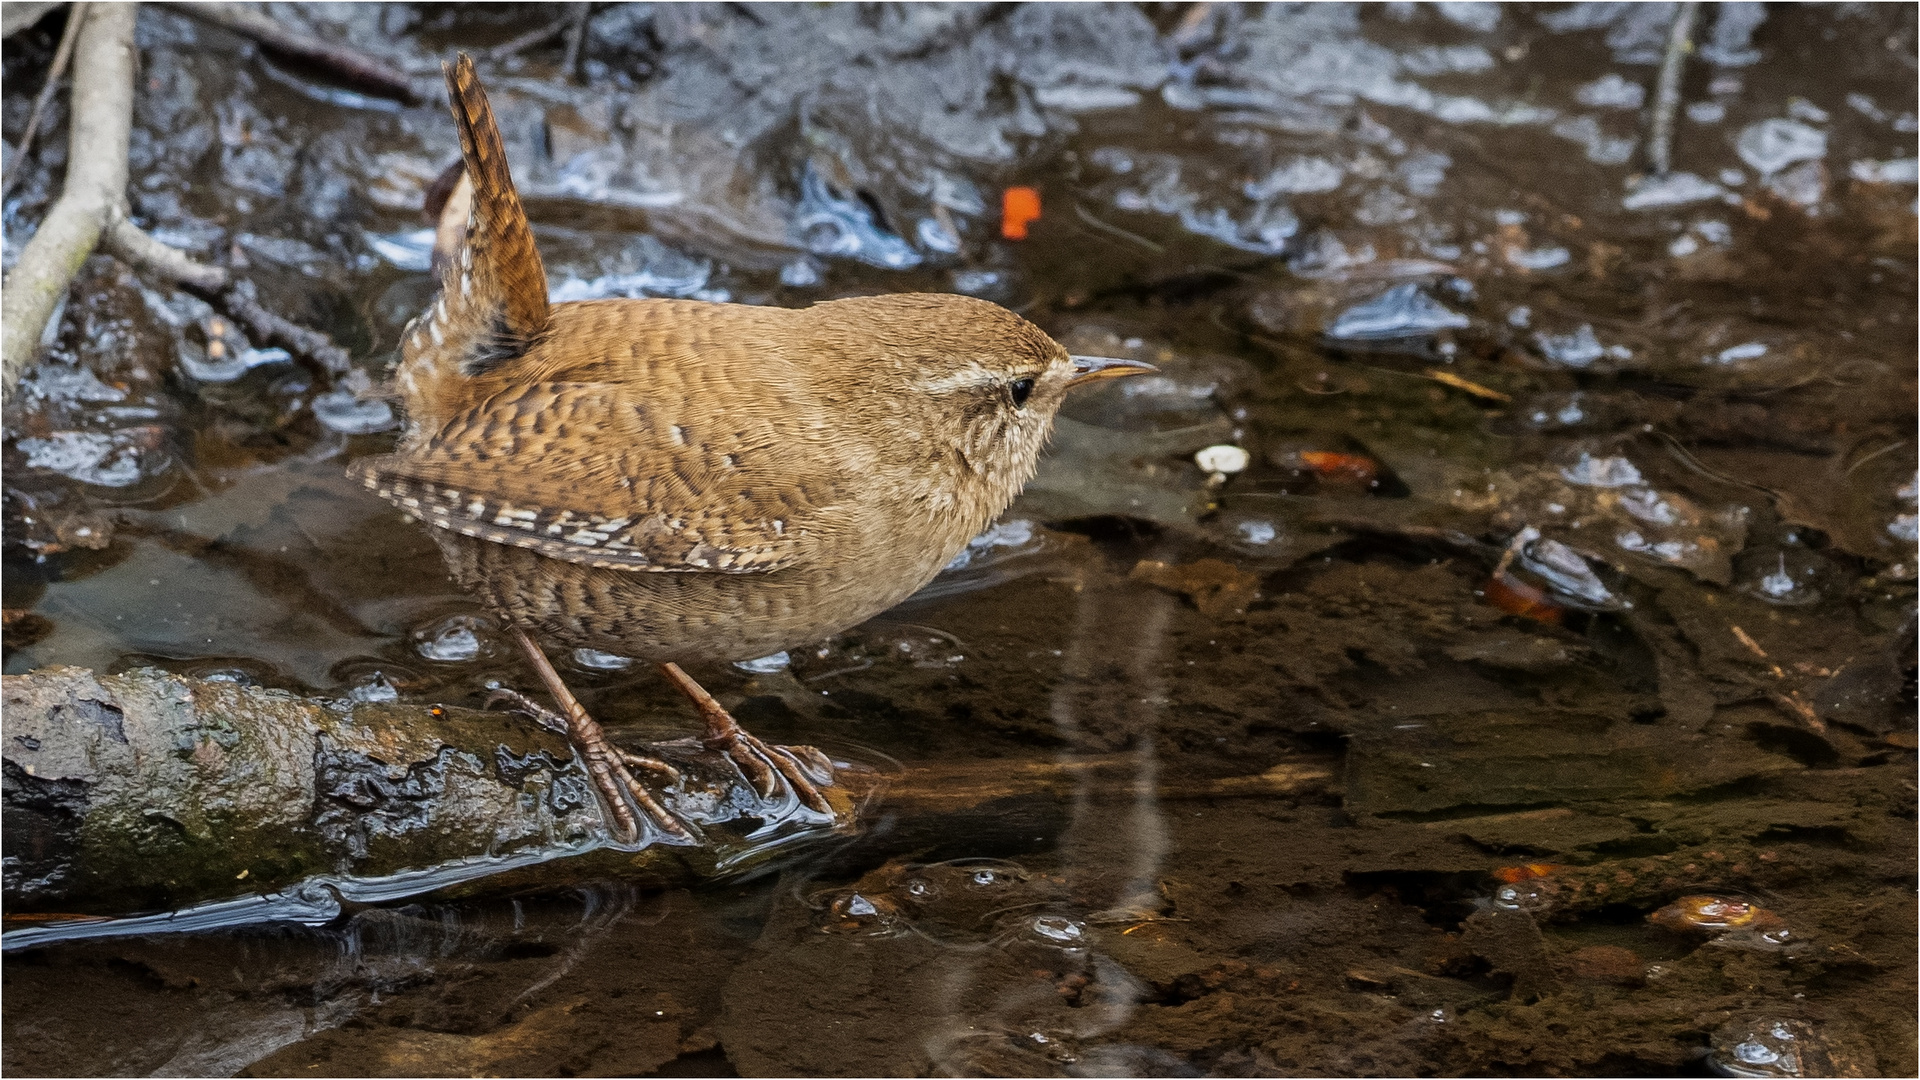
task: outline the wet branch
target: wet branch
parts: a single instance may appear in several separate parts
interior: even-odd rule
[[[173,5],[171,9],[251,39],[269,51],[324,67],[354,83],[410,103],[419,103],[422,99],[410,75],[360,51],[290,29],[258,10],[232,3],[189,3]]]
[[[255,341],[276,344],[306,360],[326,375],[340,375],[350,368],[350,356],[324,333],[305,328],[263,307],[257,299],[257,289],[251,281],[235,278],[227,268],[195,262],[187,255],[152,237],[127,219],[124,205],[117,207],[101,244],[102,250],[138,270],[185,288],[242,326]]]
[[[124,197],[128,174],[128,149],[132,118],[135,4],[90,6],[76,39],[68,167],[62,193],[23,250],[5,282],[4,298],[0,298],[0,392],[9,393],[38,350],[48,321],[79,269],[97,245],[111,215]]]
[[[69,19],[83,23],[75,35],[73,109],[68,173],[62,194],[27,245],[6,281],[0,343],[4,348],[4,390],[9,393],[40,347],[52,314],[81,266],[96,248],[150,275],[185,287],[246,328],[254,339],[279,344],[331,376],[349,370],[349,355],[322,333],[298,325],[264,308],[252,282],[236,279],[227,268],[202,264],[140,230],[128,219],[126,197],[134,76],[133,36],[137,5],[78,5]]]
[[[1648,151],[1653,174],[1663,176],[1670,172],[1671,152],[1676,117],[1680,103],[1680,85],[1686,57],[1692,50],[1692,38],[1699,7],[1697,0],[1687,0],[1678,6],[1672,23],[1657,80]]]

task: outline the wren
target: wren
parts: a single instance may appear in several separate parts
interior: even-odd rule
[[[816,749],[766,744],[745,731],[678,664],[753,659],[826,637],[864,621],[914,594],[1008,506],[1031,476],[1066,393],[1097,380],[1154,370],[1135,361],[1073,356],[1030,322],[990,302],[958,295],[912,294],[841,299],[798,310],[658,298],[550,303],[544,266],[507,166],[501,136],[471,60],[463,54],[445,72],[473,198],[463,245],[442,269],[437,300],[408,326],[394,383],[404,405],[405,427],[394,452],[355,461],[350,471],[381,497],[429,527],[458,583],[496,611],[560,708],[556,715],[513,693],[507,696],[566,733],[597,787],[620,839],[690,842],[693,834],[632,772],[640,767],[677,782],[667,764],[614,747],[547,661],[536,639],[654,661],[703,715],[706,745],[730,758],[766,803],[832,815],[820,788],[832,783],[832,763]]]

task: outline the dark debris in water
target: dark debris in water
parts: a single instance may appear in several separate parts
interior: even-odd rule
[[[1159,366],[1073,403],[1028,494],[918,599],[837,639],[697,676],[770,741],[840,743],[905,763],[862,835],[798,847],[761,877],[663,894],[517,875],[498,894],[354,907],[333,924],[48,947],[8,956],[5,1067],[23,1073],[1303,1074],[1909,1075],[1914,1071],[1915,167],[1913,10],[1720,5],[1702,11],[1667,176],[1645,174],[1644,119],[1671,5],[617,6],[591,9],[572,83],[565,27],[535,8],[273,4],[273,17],[421,73],[457,47],[478,53],[558,296],[671,296],[793,305],[876,291],[968,291],[1015,307],[1075,349]],[[333,698],[480,705],[492,684],[532,686],[481,609],[450,585],[431,541],[343,479],[344,463],[389,441],[380,402],[321,385],[179,297],[95,258],[5,417],[6,669],[151,667]],[[131,210],[144,229],[203,260],[246,266],[267,304],[349,346],[365,384],[378,382],[406,321],[431,301],[429,193],[458,149],[442,109],[370,96],[155,5],[142,12]],[[6,40],[7,262],[58,192],[67,133],[60,94],[27,161],[11,156],[61,26],[55,16]],[[570,675],[593,713],[634,735],[683,734],[687,718],[643,664],[587,655]],[[1647,917],[1691,896],[1766,910],[1793,940],[1676,932]],[[403,811],[434,777],[342,758],[342,795]],[[1004,188],[1033,187],[1046,213],[1012,242],[995,221]],[[8,765],[8,799],[59,799]],[[535,761],[464,762],[506,778]]]

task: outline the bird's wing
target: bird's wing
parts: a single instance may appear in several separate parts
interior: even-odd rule
[[[356,461],[350,470],[382,498],[429,525],[590,566],[645,571],[752,573],[781,569],[802,560],[823,537],[846,526],[848,511],[838,478],[794,462],[791,444],[768,418],[666,416],[648,407],[642,395],[622,384],[545,382],[512,386],[455,416],[425,443],[400,452]]]

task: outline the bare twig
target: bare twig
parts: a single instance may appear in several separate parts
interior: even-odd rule
[[[232,277],[225,268],[197,263],[178,250],[148,235],[126,218],[124,205],[116,209],[101,241],[102,251],[150,275],[202,291],[218,292],[228,288]]]
[[[365,53],[289,29],[260,11],[231,3],[184,3],[169,8],[252,39],[270,51],[328,68],[347,80],[410,103],[417,103],[423,99],[410,76]]]
[[[570,14],[546,25],[518,36],[484,51],[480,54],[483,58],[493,61],[505,60],[522,52],[568,33],[576,21],[576,17]]]
[[[1686,56],[1692,51],[1692,38],[1699,7],[1697,0],[1686,0],[1676,9],[1658,76],[1652,113],[1648,152],[1652,171],[1657,177],[1669,173],[1675,120],[1680,104],[1680,85]]]
[[[564,77],[575,84],[582,82],[581,67],[589,22],[593,12],[593,5],[589,2],[582,2],[575,13],[568,31],[567,44],[562,66]]]
[[[31,148],[44,114],[67,68],[80,25],[84,22],[87,3],[74,3],[68,14],[66,24],[49,69],[45,83],[36,97],[18,147],[13,167],[0,180],[0,197],[10,191],[17,179],[29,164]]]
[[[227,268],[196,262],[183,253],[143,232],[126,217],[124,204],[117,207],[102,240],[102,250],[138,270],[185,288],[246,328],[250,336],[259,342],[279,344],[331,377],[349,369],[349,354],[323,333],[299,326],[260,305],[253,282],[235,278]]]
[[[273,342],[312,360],[330,374],[338,375],[350,370],[350,355],[323,333],[303,327],[272,312],[259,303],[256,288],[251,281],[239,280],[216,296],[202,296],[244,326],[255,340]]]
[[[22,251],[0,297],[0,391],[9,392],[36,353],[47,322],[81,265],[95,248],[111,214],[123,198],[127,183],[132,104],[136,4],[106,4],[92,8],[78,35],[75,50],[68,167],[62,193]]]

